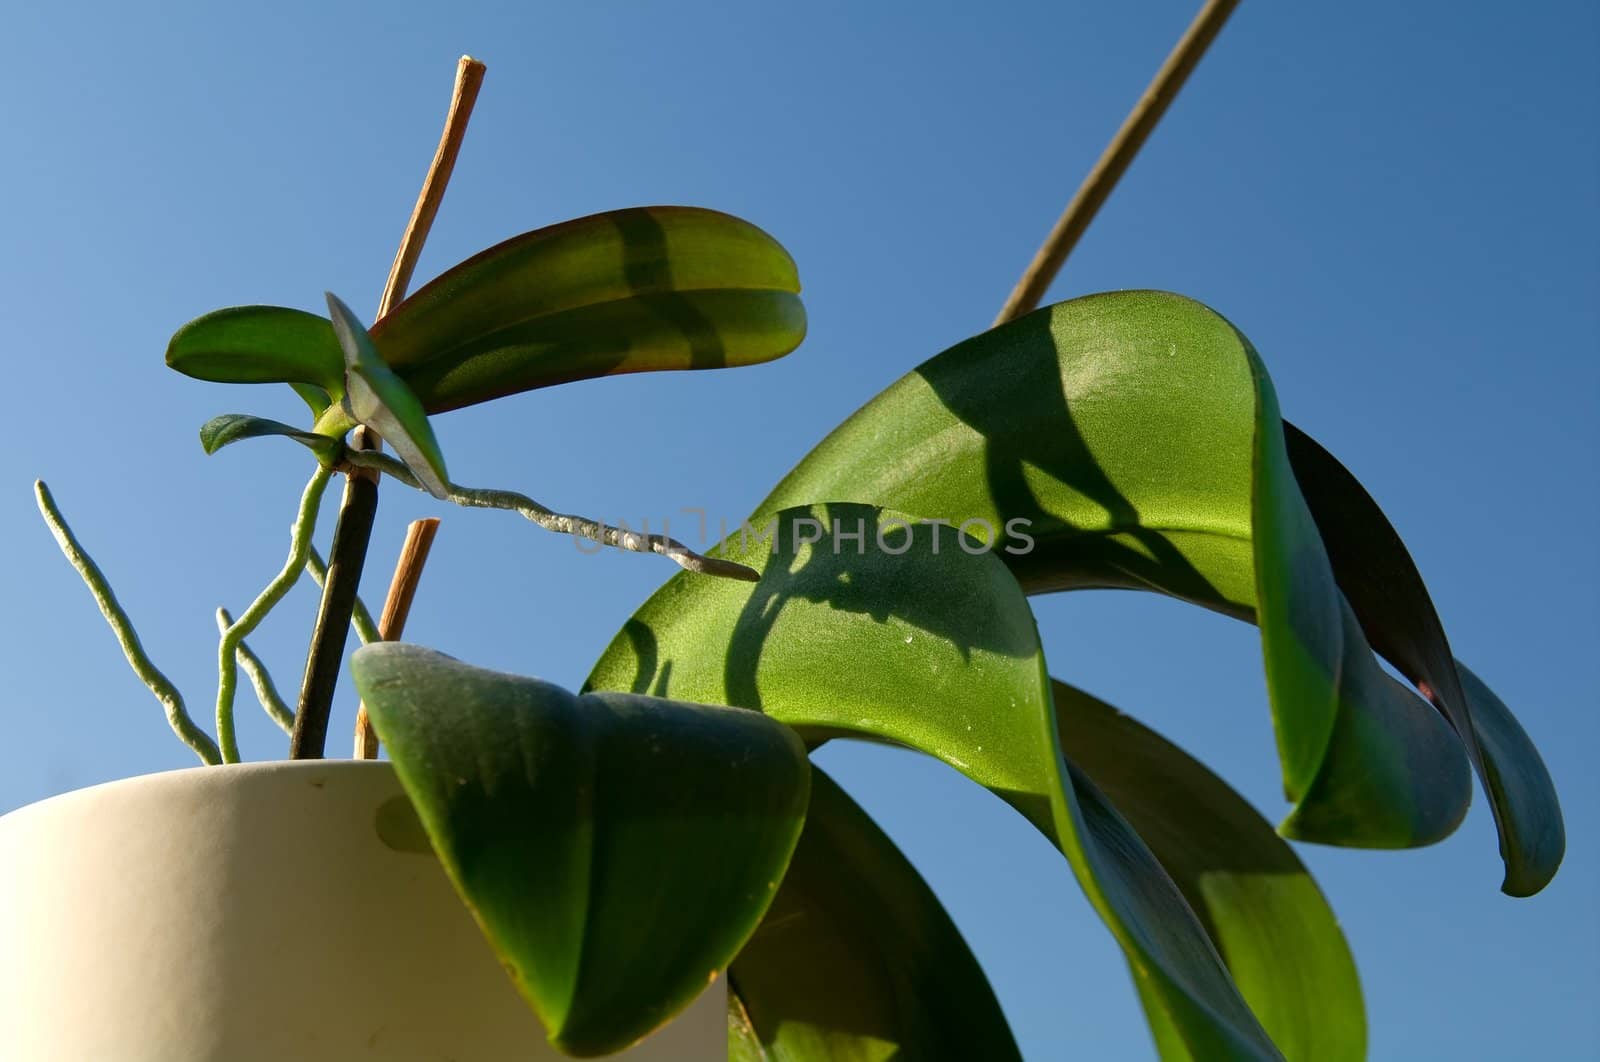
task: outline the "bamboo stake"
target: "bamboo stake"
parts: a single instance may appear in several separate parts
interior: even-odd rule
[[[328,569],[301,688],[289,750],[292,758],[321,758],[324,752],[328,722],[348,629],[377,506],[377,473],[348,472],[328,565]],[[445,127],[390,271],[379,307],[380,317],[403,298],[419,255],[445,193],[486,68],[468,55],[460,58]],[[355,449],[377,449],[379,439],[360,426],[353,433],[352,444]]]
[[[400,640],[429,553],[440,522],[437,517],[414,520],[409,526],[383,608],[378,629],[380,639],[384,641]],[[366,708],[363,704],[358,707],[354,740],[354,756],[358,759],[376,759],[379,747],[378,737],[372,727]]]
[[[486,65],[466,55],[459,59],[455,83],[445,125],[422,189],[406,228],[386,282],[377,315],[380,320],[405,296],[415,267],[448,186],[486,70]]]
[[[993,325],[998,326],[1036,309],[1069,255],[1237,5],[1240,0],[1207,0],[1076,192],[1004,304]]]

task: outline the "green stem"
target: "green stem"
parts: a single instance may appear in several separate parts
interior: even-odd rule
[[[292,529],[290,553],[281,570],[238,619],[228,626],[222,634],[218,648],[219,680],[216,708],[217,734],[224,762],[239,762],[239,753],[234,724],[234,695],[237,682],[237,651],[244,638],[252,632],[295,583],[304,569],[322,497],[333,471],[319,466],[305,487]]]
[[[292,734],[295,713],[280,694],[265,664],[246,642],[241,639],[237,652],[239,667],[250,680],[263,709],[285,734]],[[355,604],[351,623],[364,645],[380,640],[376,626],[364,604],[358,597]],[[309,546],[305,568],[319,590],[324,586],[327,566],[313,544]],[[219,633],[225,633],[234,621],[227,609],[219,608],[216,613]]]
[[[164,707],[168,723],[180,739],[193,750],[204,764],[213,765],[223,761],[218,746],[190,717],[179,692],[147,656],[129,617],[120,605],[103,574],[79,543],[57,507],[44,481],[35,481],[35,493],[39,509],[63,553],[88,587],[104,617],[112,629],[133,671]]]
[[[279,693],[264,663],[242,639],[238,645],[237,656],[239,665],[251,682],[261,706],[268,715],[286,734],[292,732],[293,722],[293,713]],[[226,608],[218,608],[216,614],[219,635],[225,633],[234,620]]]

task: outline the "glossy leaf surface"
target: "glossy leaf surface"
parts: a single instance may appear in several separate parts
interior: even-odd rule
[[[1374,847],[1402,847],[1436,842],[1459,824],[1470,797],[1470,777],[1457,736],[1432,708],[1382,671],[1339,587],[1289,465],[1274,392],[1256,352],[1228,321],[1196,302],[1162,292],[1123,292],[1060,303],[957,345],[902,378],[836,429],[783,480],[751,520],[758,525],[782,507],[820,501],[850,501],[889,506],[920,517],[963,523],[991,539],[1030,592],[1091,586],[1154,589],[1258,622],[1287,799],[1296,806],[1280,829],[1296,839]],[[1005,537],[1008,524],[1029,537]]]
[[[1507,873],[1501,889],[1511,896],[1527,896],[1536,893],[1554,877],[1566,849],[1564,825],[1551,778],[1527,734],[1494,691],[1460,660],[1455,661],[1485,764],[1485,783],[1503,813],[1502,852],[1507,854]]]
[[[753,1062],[880,1062],[891,1059],[961,1058],[1000,1062],[1021,1058],[985,975],[931,889],[864,811],[823,772],[813,766],[811,799],[806,824],[782,885],[763,922],[730,968],[730,1055]]]
[[[631,372],[731,367],[769,361],[794,350],[805,336],[806,322],[795,265],[783,247],[755,225],[716,211],[685,207],[648,207],[602,213],[522,234],[461,262],[413,294],[372,327],[371,335],[384,359],[432,414],[556,383]],[[172,338],[168,365],[196,378],[233,383],[289,381],[319,415],[316,389],[342,397],[344,365],[341,348],[327,319],[284,307],[251,306],[219,310],[187,324]]]
[[[793,732],[758,713],[621,694],[574,695],[548,683],[474,668],[432,651],[396,643],[376,643],[355,653],[351,668],[367,709],[448,875],[558,1048],[583,1057],[616,1051],[643,1036],[686,1006],[736,955],[770,904],[803,824],[810,776],[804,750]]]
[[[1374,648],[1429,697],[1457,729],[1482,780],[1494,813],[1505,870],[1502,890],[1513,896],[1533,895],[1551,881],[1564,855],[1564,825],[1554,785],[1536,748],[1499,698],[1456,661],[1428,591],[1403,541],[1374,499],[1337,459],[1303,431],[1285,422],[1285,440],[1296,478],[1317,524],[1338,581]]]
[[[241,306],[214,311],[190,322],[174,333],[166,353],[166,362],[172,368],[193,378],[224,383],[283,383],[310,385],[330,395],[343,395],[344,356],[327,319],[299,310],[269,306]],[[309,402],[314,397],[302,392]]]
[[[345,410],[353,419],[376,430],[433,496],[442,499],[448,497],[448,480],[444,460],[426,413],[416,395],[380,358],[365,328],[343,302],[329,292],[327,299],[334,330],[344,354],[346,375]]]
[[[715,368],[765,362],[794,350],[805,334],[797,271],[787,252],[761,229],[728,215],[696,208],[652,206],[604,213],[529,232],[499,244],[450,269],[405,300],[374,326],[373,336],[384,357],[415,390],[430,413],[442,411],[533,388],[602,375],[654,370]]]
[[[1275,1058],[1277,1053],[1233,985],[1205,930],[1148,848],[1088,779],[1061,758],[1049,680],[1027,599],[1003,563],[946,528],[936,551],[930,534],[907,534],[891,512],[849,504],[796,509],[779,515],[771,545],[754,537],[729,542],[723,555],[761,571],[757,584],[684,577],[672,579],[637,612],[597,664],[586,688],[628,690],[757,708],[814,740],[851,735],[910,746],[934,755],[1010,801],[1063,851],[1086,893],[1198,1057]]]
[[[344,444],[341,440],[295,428],[277,421],[243,414],[224,414],[213,418],[201,427],[199,434],[202,445],[207,455],[212,454],[223,447],[246,438],[281,436],[289,438],[312,450],[323,464],[328,465],[338,460],[344,449]]]
[[[1053,692],[1059,731],[1067,759],[1086,774],[1147,844],[1201,920],[1254,1013],[1289,1062],[1341,1062],[1365,1058],[1365,1018],[1359,979],[1349,948],[1332,910],[1294,851],[1246,801],[1200,763],[1146,727],[1082,691],[1056,681]],[[1179,1037],[1160,1035],[1166,1018],[1158,1003],[1150,1021],[1167,1062],[1193,1058]]]

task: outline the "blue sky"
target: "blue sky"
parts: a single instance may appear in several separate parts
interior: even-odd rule
[[[919,361],[986,326],[1041,237],[1193,12],[1189,2],[947,5],[373,5],[24,5],[11,10],[0,59],[10,149],[0,171],[0,309],[10,428],[0,459],[0,666],[7,677],[0,811],[86,784],[189,764],[37,520],[28,485],[44,476],[138,619],[148,648],[198,706],[212,696],[216,605],[240,607],[279,566],[304,457],[265,442],[204,458],[194,429],[218,411],[297,415],[289,396],[199,384],[160,367],[166,337],[197,313],[246,301],[318,307],[324,288],[370,309],[437,135],[456,56],[470,51],[490,64],[482,100],[419,279],[517,231],[611,207],[681,201],[747,216],[786,243],[800,264],[812,329],[799,353],[756,370],[591,381],[441,418],[437,427],[457,481],[524,489],[548,504],[605,518],[658,521],[692,505],[736,520],[834,423]],[[1364,974],[1374,1059],[1584,1058],[1600,1045],[1596,745],[1597,404],[1600,400],[1600,36],[1594,4],[1352,3],[1311,7],[1245,2],[1067,266],[1052,297],[1125,287],[1169,288],[1208,301],[1261,349],[1286,411],[1360,475],[1407,539],[1461,655],[1503,695],[1543,750],[1564,799],[1570,852],[1556,882],[1531,902],[1502,897],[1491,821],[1481,794],[1457,836],[1408,854],[1301,849],[1341,916]],[[1153,1054],[1120,956],[1053,851],[998,802],[938,765],[892,750],[837,746],[821,759],[880,818],[940,891],[991,975],[1027,1058],[1145,1059]],[[1212,765],[1275,821],[1283,811],[1254,630],[1150,595],[1095,593],[1040,599],[1037,610],[1053,670],[1141,717]],[[500,514],[448,512],[407,633],[470,661],[576,684],[626,615],[674,569],[656,558],[579,555],[568,543]],[[253,641],[292,687],[315,597],[300,589]],[[381,506],[368,598],[378,598],[406,520],[436,511],[429,500],[390,489]],[[241,728],[247,756],[281,756],[277,732],[251,714]],[[346,684],[334,728],[345,732],[353,706]]]

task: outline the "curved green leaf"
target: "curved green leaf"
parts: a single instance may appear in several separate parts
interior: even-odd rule
[[[1562,859],[1565,846],[1564,824],[1550,776],[1530,739],[1500,698],[1460,660],[1455,660],[1485,766],[1485,784],[1503,814],[1502,851],[1508,869],[1501,889],[1513,897],[1533,895],[1552,879]]]
[[[936,756],[1007,799],[1063,850],[1083,889],[1197,1057],[1276,1058],[1278,1054],[1242,999],[1200,923],[1150,851],[1090,781],[1061,758],[1049,681],[1030,610],[1020,588],[1005,566],[969,537],[905,527],[904,519],[871,506],[832,504],[778,513],[771,543],[748,536],[727,542],[723,554],[762,572],[757,583],[675,577],[636,613],[596,666],[585,688],[628,690],[756,708],[795,728],[810,742],[847,734],[902,744]]]
[[[761,924],[729,969],[731,1054],[762,1062],[879,1062],[890,1059],[954,1058],[1004,1062],[1021,1057],[984,973],[930,887],[870,817],[821,770],[813,766],[811,798],[806,823],[779,892]]]
[[[1564,826],[1555,787],[1533,743],[1497,697],[1456,663],[1435,607],[1411,556],[1385,514],[1353,474],[1309,435],[1285,422],[1285,441],[1294,472],[1326,548],[1338,581],[1372,646],[1425,694],[1453,724],[1483,782],[1495,817],[1506,874],[1501,889],[1513,896],[1532,896],[1552,880],[1564,853]]]
[[[358,422],[369,426],[387,441],[428,491],[437,498],[448,498],[449,490],[444,460],[422,404],[408,386],[383,362],[364,327],[345,304],[330,292],[326,295],[334,330],[344,354],[346,388],[345,411]]]
[[[589,378],[647,371],[733,367],[768,361],[797,346],[804,334],[804,314],[798,297],[784,292],[720,290],[653,293],[538,318],[509,332],[497,334],[446,357],[407,367],[402,373],[432,412],[441,412],[528,390]]]
[[[290,388],[308,405],[314,419],[320,417],[333,404],[330,394],[322,388],[315,385],[300,383],[289,383]]]
[[[1060,303],[959,344],[908,374],[837,428],[783,480],[751,520],[759,524],[786,506],[825,501],[858,501],[961,524],[992,540],[1030,592],[1091,586],[1154,589],[1258,622],[1287,798],[1296,805],[1280,830],[1296,839],[1373,847],[1411,847],[1439,840],[1460,824],[1470,796],[1470,777],[1459,741],[1437,713],[1381,670],[1341,592],[1289,465],[1273,388],[1253,348],[1226,320],[1192,300],[1157,292],[1122,292]]]
[[[184,325],[172,336],[166,354],[166,364],[185,375],[208,381],[228,383],[290,383],[312,407],[313,415],[320,415],[318,391],[325,409],[328,395],[343,395],[344,358],[328,320],[303,311],[273,306],[241,306],[214,311]]]
[[[295,428],[274,420],[242,414],[223,414],[211,419],[201,427],[199,434],[203,448],[208,455],[241,439],[270,436],[283,436],[297,441],[314,452],[322,464],[330,466],[338,461],[344,450],[344,443],[339,439]]]
[[[367,709],[449,877],[558,1047],[580,1057],[617,1051],[686,1007],[734,957],[766,912],[800,833],[808,796],[808,764],[794,733],[757,713],[619,694],[574,695],[547,683],[473,668],[432,651],[396,643],[374,643],[355,653],[351,668]]]
[[[683,207],[654,207],[620,210],[586,217],[516,236],[457,265],[413,294],[373,326],[373,337],[384,357],[412,386],[429,412],[438,412],[534,388],[584,378],[630,372],[725,367],[767,361],[792,351],[804,337],[805,321],[796,266],[783,247],[756,226],[716,211]]]
[[[432,414],[563,382],[632,372],[730,367],[766,362],[793,351],[805,336],[806,322],[795,265],[783,247],[756,226],[719,212],[689,207],[648,207],[598,214],[519,235],[458,264],[413,294],[373,326],[370,335],[384,359]],[[217,310],[182,327],[169,344],[168,365],[197,378],[229,383],[289,382],[319,416],[343,396],[344,358],[330,321],[302,311],[268,305]]]
[[[1244,799],[1197,761],[1141,724],[1085,693],[1058,681],[1053,688],[1058,725],[1066,757],[1094,782],[1150,848],[1203,923],[1246,1001],[1289,1062],[1333,1062],[1365,1058],[1365,1020],[1359,980],[1347,943],[1326,900],[1293,850]],[[1160,1043],[1167,1062],[1191,1057],[1180,1041]],[[1159,1032],[1166,1018],[1158,1005],[1150,1023]]]

